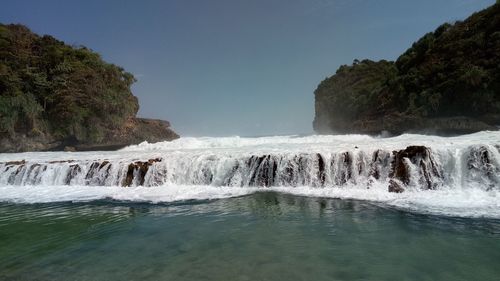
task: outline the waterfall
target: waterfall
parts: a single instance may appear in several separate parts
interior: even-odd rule
[[[488,144],[476,144],[458,147],[408,146],[402,149],[393,150],[385,148],[356,148],[329,152],[324,149],[317,151],[306,149],[300,152],[280,150],[275,152],[253,153],[248,149],[240,153],[219,153],[215,150],[202,150],[186,153],[166,150],[158,152],[154,158],[134,159],[132,157],[92,159],[63,159],[55,161],[47,161],[27,159],[0,162],[0,185],[27,186],[135,186],[198,185],[244,187],[288,187],[305,186],[317,188],[350,188],[354,186],[370,189],[372,185],[376,183],[386,186],[389,192],[403,192],[407,190],[437,190],[445,188],[463,189],[472,185],[487,190],[500,190],[500,153],[498,147]]]

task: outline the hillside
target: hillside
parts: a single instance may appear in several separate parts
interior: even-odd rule
[[[484,10],[476,13],[465,20],[450,24],[446,23],[421,38],[394,62],[385,61],[355,60],[353,65],[340,67],[335,74],[321,82],[315,91],[315,118],[313,125],[317,133],[364,133],[375,134],[385,131],[397,134],[409,131],[439,133],[466,133],[483,130],[496,130],[500,122],[500,4],[496,4]]]
[[[13,152],[39,150],[82,149],[108,149],[141,142],[145,140],[151,141],[170,140],[179,137],[169,127],[169,123],[165,121],[141,119],[135,117],[139,107],[137,98],[132,94],[130,87],[136,81],[133,75],[120,67],[103,61],[98,54],[83,46],[76,47],[68,45],[48,35],[42,36],[35,34],[23,25],[0,25],[0,152]]]

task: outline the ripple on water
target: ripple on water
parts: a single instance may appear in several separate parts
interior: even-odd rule
[[[0,239],[0,279],[63,280],[69,276],[77,280],[122,280],[126,279],[157,280],[357,280],[495,280],[500,274],[496,261],[500,260],[498,245],[500,238],[500,221],[493,219],[475,219],[418,214],[367,201],[304,197],[270,192],[263,192],[241,197],[206,201],[149,204],[106,200],[76,203],[16,204],[0,203]]]

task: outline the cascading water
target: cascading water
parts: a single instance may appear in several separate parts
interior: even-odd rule
[[[374,151],[355,149],[349,151],[328,153],[284,153],[243,155],[219,155],[212,153],[192,153],[182,154],[165,152],[161,158],[136,160],[130,159],[109,160],[105,159],[81,160],[62,160],[43,162],[25,160],[4,162],[0,164],[0,185],[79,185],[102,186],[139,186],[192,185],[235,186],[243,187],[302,186],[333,188],[354,185],[369,188],[373,182],[387,183],[394,182],[401,188],[438,189],[444,186],[462,188],[472,184],[481,186],[487,190],[499,188],[500,178],[500,159],[498,149],[490,145],[472,145],[461,149],[434,149],[423,146],[411,146],[404,149],[394,151],[378,149]]]
[[[99,153],[95,152],[70,153],[58,152],[10,154],[0,155],[0,185],[5,191],[4,200],[20,199],[21,195],[12,195],[16,189],[35,192],[52,187],[70,192],[73,187],[83,193],[86,187],[113,187],[113,196],[120,192],[125,194],[135,187],[183,191],[203,189],[207,199],[214,190],[223,190],[228,196],[241,194],[242,190],[250,192],[269,189],[318,196],[330,196],[365,199],[380,201],[382,195],[393,200],[421,193],[439,192],[456,193],[473,190],[495,195],[500,191],[500,132],[483,132],[465,136],[445,138],[416,135],[405,135],[393,138],[376,138],[358,135],[344,136],[276,137],[252,138],[184,138],[171,142],[131,146],[120,151]],[[500,205],[499,199],[489,198],[490,202]],[[181,199],[191,199],[186,195]]]

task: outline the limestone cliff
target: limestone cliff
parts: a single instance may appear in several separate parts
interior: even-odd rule
[[[170,129],[170,124],[166,121],[135,118],[139,107],[137,98],[132,94],[130,87],[136,81],[133,75],[120,67],[103,61],[100,55],[83,46],[70,46],[48,35],[40,36],[32,32],[23,25],[0,25],[0,152],[12,152],[68,149],[72,150],[113,149],[145,141],[153,142],[178,138],[177,134]]]
[[[377,134],[385,130],[396,135],[405,132],[447,133],[466,133],[484,130],[496,130],[500,122],[500,4],[496,4],[454,24],[444,24],[420,39],[394,62],[386,61],[355,60],[352,66],[342,65],[334,75],[321,82],[315,91],[315,118],[313,125],[317,133],[360,133]]]

